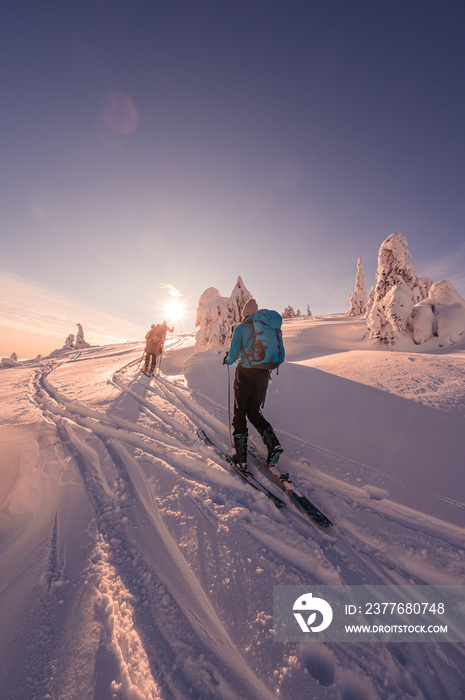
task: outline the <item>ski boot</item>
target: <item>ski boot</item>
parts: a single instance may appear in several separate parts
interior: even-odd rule
[[[237,433],[233,435],[235,453],[233,456],[233,460],[239,470],[245,473],[247,472],[247,433]]]
[[[265,429],[261,435],[263,441],[266,446],[268,451],[267,460],[267,466],[272,467],[276,465],[283,451],[283,449],[279,442],[279,441],[271,427]]]

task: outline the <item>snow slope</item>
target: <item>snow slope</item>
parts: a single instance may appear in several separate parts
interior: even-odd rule
[[[283,325],[287,360],[270,386],[265,410],[286,448],[283,463],[301,488],[336,524],[331,533],[320,531],[290,506],[282,511],[226,470],[214,453],[197,439],[195,428],[200,425],[227,450],[227,372],[217,351],[193,354],[193,337],[176,337],[163,356],[162,374],[150,380],[138,371],[142,345],[133,344],[88,349],[0,370],[0,689],[4,700],[142,698],[329,698],[349,700],[464,697],[465,649],[460,644],[281,644],[272,642],[272,586],[280,584],[384,584],[393,583],[460,584],[464,581],[465,489],[462,474],[465,360],[465,344],[440,351],[431,343],[397,352],[376,350],[365,337],[363,322],[342,316],[289,320]]]

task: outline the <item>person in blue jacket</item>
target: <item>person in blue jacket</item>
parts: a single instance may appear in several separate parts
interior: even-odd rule
[[[258,306],[255,299],[250,299],[245,304],[242,310],[242,321],[234,330],[229,350],[224,359],[224,364],[231,365],[238,361],[234,382],[234,412],[232,424],[235,453],[232,458],[239,465],[246,468],[247,462],[247,441],[248,435],[247,418],[257,430],[268,449],[268,464],[275,463],[283,451],[271,425],[264,417],[261,410],[265,401],[270,375],[270,370],[252,366],[250,362],[254,349],[254,338],[253,317],[258,311]]]

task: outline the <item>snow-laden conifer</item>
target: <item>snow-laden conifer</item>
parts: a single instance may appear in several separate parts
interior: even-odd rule
[[[283,319],[294,318],[295,316],[295,312],[293,308],[289,304],[284,310],[282,314]]]
[[[245,286],[241,276],[238,276],[236,284],[229,299],[228,308],[231,325],[233,329],[241,322],[241,313],[244,306],[247,301],[252,298],[252,295]]]
[[[230,297],[222,297],[216,288],[210,287],[204,291],[199,300],[196,316],[196,325],[199,329],[196,335],[196,351],[204,351],[215,346],[221,349],[229,345],[234,329],[241,321],[241,314],[243,306],[252,296],[245,286],[242,279],[239,275]]]
[[[81,324],[77,324],[78,331],[76,335],[76,339],[74,344],[74,348],[77,349],[81,349],[90,347],[90,345],[85,341],[83,328]]]
[[[411,312],[410,325],[414,342],[420,344],[429,341],[433,336],[437,336],[440,347],[455,344],[463,335],[465,331],[465,301],[459,294],[450,281],[441,281],[432,285],[429,291],[428,297],[415,305]]]
[[[371,338],[389,346],[393,345],[398,337],[406,334],[411,313],[415,304],[427,297],[429,289],[432,283],[428,278],[419,278],[413,266],[410,253],[407,247],[407,239],[400,233],[392,233],[382,244],[379,251],[376,284],[370,295],[370,305],[367,311],[367,326],[371,333]]]
[[[222,297],[216,288],[210,287],[204,291],[199,300],[196,317],[196,325],[199,329],[196,335],[196,351],[205,351],[212,347],[224,348],[227,344],[232,335],[232,325],[230,311],[230,298]]]
[[[63,348],[66,349],[64,348],[74,349],[74,344],[75,338],[74,334],[69,334],[66,339]]]
[[[16,353],[11,353],[13,354],[9,358],[5,357],[1,358],[0,363],[1,367],[15,367],[19,364],[16,358],[15,360],[13,356]]]
[[[365,275],[363,267],[363,261],[361,257],[357,261],[357,271],[355,283],[355,288],[353,294],[349,295],[350,307],[347,313],[348,316],[361,316],[365,315],[367,308],[367,296],[365,280]]]

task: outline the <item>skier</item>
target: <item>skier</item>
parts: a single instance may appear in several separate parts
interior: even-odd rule
[[[160,326],[158,325],[152,324],[150,329],[145,336],[146,341],[145,354],[145,360],[144,373],[148,374],[152,374],[154,370],[159,347],[158,342],[159,332]]]
[[[160,346],[159,353],[161,354],[163,351],[166,338],[167,332],[173,333],[174,331],[174,324],[172,328],[168,328],[167,322],[165,321],[164,320],[160,327],[160,341],[159,339]]]
[[[234,414],[232,423],[234,432],[233,436],[235,452],[233,459],[242,468],[246,468],[247,462],[247,417],[257,430],[268,450],[267,465],[273,464],[277,462],[283,450],[270,423],[264,418],[261,409],[264,404],[270,376],[270,370],[254,366],[250,363],[253,357],[255,336],[252,317],[258,312],[258,306],[255,299],[249,299],[245,304],[242,310],[242,321],[234,330],[229,350],[223,359],[223,364],[231,365],[239,359],[235,374],[234,387]]]
[[[165,320],[163,323],[158,325],[152,324],[150,329],[145,336],[146,341],[145,356],[145,361],[144,374],[152,374],[156,365],[157,356],[163,351],[164,344],[167,332],[173,332],[175,328],[169,329]]]

